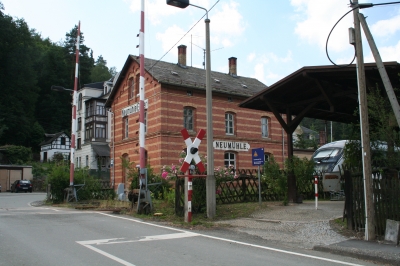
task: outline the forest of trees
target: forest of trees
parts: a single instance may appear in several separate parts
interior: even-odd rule
[[[71,104],[72,98],[70,94],[49,90],[53,84],[73,89],[75,73],[75,58],[77,34],[77,25],[71,25],[71,31],[66,33],[64,41],[56,43],[47,38],[43,38],[35,29],[31,29],[23,18],[14,18],[3,13],[6,8],[0,1],[0,132],[0,146],[9,145],[18,145],[32,148],[35,153],[41,148],[37,145],[44,139],[44,133],[54,133],[63,131],[69,134],[71,130]],[[94,60],[92,50],[84,44],[84,37],[82,31],[80,37],[79,74],[78,89],[82,88],[84,84],[109,80],[116,72],[115,67],[108,69],[106,60],[101,56]]]

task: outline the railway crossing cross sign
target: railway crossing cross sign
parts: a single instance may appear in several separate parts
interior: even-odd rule
[[[200,172],[203,173],[205,170],[204,166],[202,162],[198,153],[198,148],[206,132],[202,129],[199,131],[194,141],[191,140],[188,131],[185,129],[181,129],[181,133],[184,139],[185,143],[187,147],[187,153],[182,166],[180,170],[185,173],[188,169],[193,158]]]

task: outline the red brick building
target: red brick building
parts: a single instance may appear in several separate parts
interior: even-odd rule
[[[192,67],[186,65],[186,46],[182,45],[178,47],[179,53],[177,64],[147,59],[145,61],[145,135],[146,161],[156,172],[161,170],[163,165],[179,164],[179,156],[185,145],[180,131],[186,127],[193,141],[200,129],[206,130],[206,70]],[[234,165],[235,169],[243,169],[256,168],[252,163],[251,148],[264,148],[266,158],[272,154],[279,163],[283,162],[286,138],[280,125],[272,113],[257,111],[249,109],[239,108],[237,104],[267,87],[255,78],[249,78],[238,75],[236,65],[236,58],[232,57],[229,60],[229,73],[211,72],[213,107],[212,105],[214,137],[214,166]],[[139,58],[134,56],[130,55],[118,76],[113,89],[106,103],[106,107],[113,113],[111,124],[111,156],[114,160],[114,168],[111,175],[116,184],[129,182],[124,176],[124,172],[121,161],[123,157],[139,165],[139,83],[140,71]],[[200,156],[206,156],[207,139],[207,133],[198,149]]]

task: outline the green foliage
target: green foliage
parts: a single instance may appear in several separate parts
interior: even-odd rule
[[[51,167],[47,181],[48,182],[46,183],[51,185],[51,193],[52,197],[51,199],[53,203],[59,203],[63,201],[64,199],[64,189],[68,187],[69,187],[70,182],[69,169],[69,165],[64,163],[60,163],[62,164],[55,164]]]
[[[91,72],[91,77],[90,75],[91,82],[99,82],[109,80],[112,76],[109,69],[108,70],[106,59],[105,61],[101,54],[97,60]]]
[[[288,172],[293,172],[296,177],[297,183],[298,184],[310,182],[310,180],[313,180],[313,176],[315,165],[314,161],[306,158],[305,157],[301,159],[297,156],[293,156],[290,160],[289,158],[285,160],[285,170]]]
[[[2,147],[1,148],[5,154],[10,164],[23,164],[29,161],[31,161],[32,157],[32,153],[31,148],[24,147],[22,146],[11,145],[7,145]]]
[[[74,175],[74,184],[79,185],[83,184],[85,186],[79,186],[76,188],[77,192],[77,197],[79,201],[95,199],[106,199],[104,200],[114,199],[116,195],[113,189],[108,189],[104,190],[100,185],[97,179],[89,175],[89,172],[87,168],[81,168],[75,170]],[[64,199],[64,189],[70,186],[70,173],[69,164],[66,162],[62,162],[58,163],[51,163],[47,180],[47,184],[51,184],[51,193],[52,197],[51,199],[53,203],[61,203]]]
[[[263,188],[267,187],[268,191],[266,192],[270,194],[281,195],[286,195],[287,193],[287,178],[285,173],[281,170],[279,165],[275,160],[273,155],[271,155],[268,161],[266,161],[263,167],[263,173],[261,177],[261,181],[262,185]]]
[[[49,169],[51,166],[47,163],[33,162],[28,163],[32,166],[32,174],[34,179],[45,179],[48,173],[49,173]]]
[[[293,144],[295,148],[304,149],[308,149],[312,148],[313,149],[317,149],[318,144],[318,140],[313,138],[314,139],[309,139],[304,137],[304,134],[297,134],[297,140],[295,140]]]

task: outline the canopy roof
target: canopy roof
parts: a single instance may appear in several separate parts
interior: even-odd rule
[[[303,117],[307,117],[324,120],[347,123],[359,121],[359,117],[354,113],[358,105],[358,92],[356,66],[354,64],[347,67],[338,67],[333,65],[327,66],[314,66],[304,67],[300,69],[260,92],[242,102],[239,106],[251,109],[274,112],[275,116],[278,114],[285,114],[295,116],[299,118],[298,125]],[[378,86],[383,90],[384,88],[379,72],[375,63],[365,64],[365,72],[367,88]],[[400,66],[398,62],[384,62],[385,68],[392,84],[393,88],[400,88],[399,80]]]

